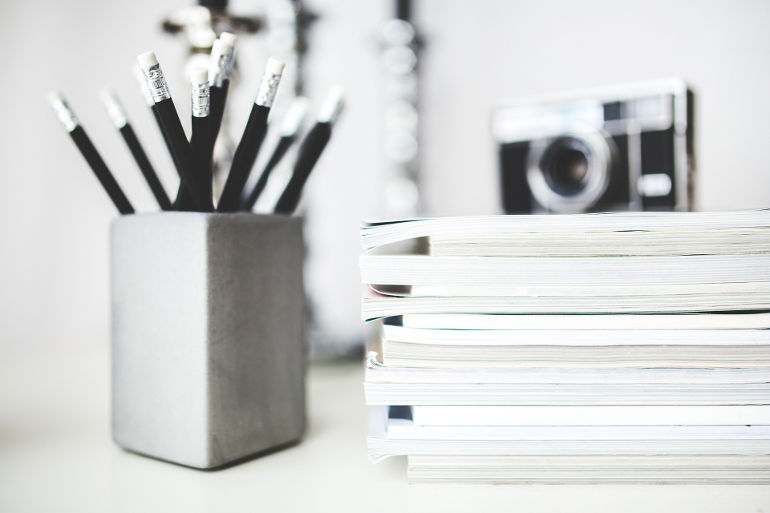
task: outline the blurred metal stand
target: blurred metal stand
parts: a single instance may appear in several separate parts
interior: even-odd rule
[[[384,144],[385,166],[384,214],[389,217],[408,217],[418,215],[421,210],[421,199],[419,193],[419,116],[418,112],[419,86],[418,74],[419,52],[423,44],[412,21],[412,0],[395,0],[395,17],[385,22],[380,32],[381,56],[386,75],[384,82],[386,98],[384,117]]]
[[[316,14],[308,10],[300,0],[268,0],[266,14],[268,44],[271,54],[287,63],[282,82],[282,90],[292,91],[294,96],[302,96],[305,92],[305,82],[304,67],[308,46],[308,35],[311,24],[319,18]]]

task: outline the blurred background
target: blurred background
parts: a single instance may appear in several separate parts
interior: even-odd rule
[[[313,0],[301,5],[316,17],[307,30],[301,82],[315,109],[332,84],[344,85],[348,104],[329,146],[308,182],[302,209],[306,217],[307,258],[306,279],[314,322],[311,334],[315,347],[325,354],[346,354],[360,346],[364,331],[359,317],[358,230],[361,220],[406,215],[502,214],[498,149],[490,128],[491,113],[508,99],[675,76],[687,81],[696,97],[695,145],[697,158],[694,205],[699,210],[770,207],[770,167],[766,153],[770,134],[770,68],[768,64],[770,3],[760,0],[686,2],[655,0],[634,3],[606,1],[416,0],[410,4],[388,0]],[[189,129],[189,104],[184,72],[188,49],[184,36],[165,34],[160,26],[174,11],[193,4],[178,0],[135,0],[131,2],[30,0],[0,6],[0,39],[6,79],[0,84],[6,121],[0,127],[3,181],[0,190],[0,319],[2,352],[35,352],[50,346],[107,345],[109,334],[108,236],[114,209],[46,103],[45,96],[50,89],[61,89],[138,211],[157,208],[120,137],[105,114],[97,93],[106,86],[115,89],[169,192],[176,190],[177,178],[153,120],[140,95],[132,72],[137,54],[153,49],[163,65],[184,124]],[[260,31],[238,36],[238,81],[228,101],[228,127],[238,137],[244,126],[267,56],[286,51],[285,14],[297,6],[278,0],[232,0],[228,11],[264,22]],[[389,22],[398,14],[411,24]]]

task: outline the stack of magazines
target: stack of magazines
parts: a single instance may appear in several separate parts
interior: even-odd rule
[[[362,308],[364,320],[380,323],[378,338],[367,358],[365,393],[370,412],[368,451],[373,462],[396,454],[408,456],[408,474],[411,481],[440,481],[542,483],[622,483],[667,482],[770,483],[770,210],[708,213],[632,213],[435,218],[368,224],[362,228],[361,276],[366,290]]]

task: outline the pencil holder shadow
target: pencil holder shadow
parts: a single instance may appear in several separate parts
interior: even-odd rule
[[[125,450],[200,469],[216,468],[300,440],[305,426],[305,359],[302,221],[298,218],[244,214],[172,213],[122,216],[113,223],[111,231],[112,372],[112,433],[114,441]]]

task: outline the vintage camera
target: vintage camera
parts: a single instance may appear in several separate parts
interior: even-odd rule
[[[499,146],[503,206],[506,213],[569,213],[591,211],[648,210],[690,210],[693,197],[693,94],[679,78],[590,90],[564,95],[526,99],[503,106],[492,114],[492,132]]]

